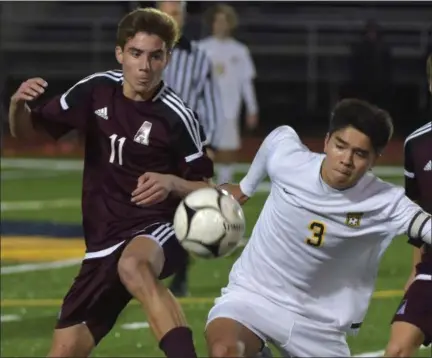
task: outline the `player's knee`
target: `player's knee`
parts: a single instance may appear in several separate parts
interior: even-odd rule
[[[213,343],[210,347],[210,357],[214,358],[235,357],[244,357],[244,343],[240,341],[233,341],[221,341]]]
[[[133,289],[137,288],[149,278],[154,276],[152,270],[151,265],[149,261],[132,255],[127,255],[129,256],[121,257],[118,263],[118,270],[119,276],[124,285],[129,289]]]
[[[94,347],[94,340],[89,331],[85,331],[84,326],[82,330],[80,327],[73,327],[60,330],[56,330],[54,334],[53,340],[50,351],[48,357],[58,358],[83,357],[88,357]]]

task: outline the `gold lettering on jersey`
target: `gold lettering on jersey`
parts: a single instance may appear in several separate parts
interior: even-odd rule
[[[152,123],[145,121],[141,126],[137,132],[134,137],[134,141],[140,144],[149,146],[149,137],[152,125]]]
[[[362,220],[363,213],[347,213],[345,224],[348,226],[353,227],[359,227],[361,223],[361,218]]]

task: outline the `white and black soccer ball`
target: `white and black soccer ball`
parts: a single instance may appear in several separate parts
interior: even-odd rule
[[[244,236],[245,228],[245,220],[243,211],[240,205],[231,194],[223,190],[212,188],[204,188],[195,191],[186,196],[179,205],[176,211],[174,219],[174,229],[177,237],[183,247],[194,256],[207,259],[220,257],[228,255],[236,249]]]

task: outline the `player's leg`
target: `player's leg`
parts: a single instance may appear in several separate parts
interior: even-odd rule
[[[385,356],[390,357],[409,357],[413,356],[422,343],[426,345],[431,344],[432,334],[432,305],[429,303],[432,302],[432,280],[415,279],[408,289],[400,304],[392,321],[392,325],[390,339],[386,349]]]
[[[115,252],[111,255],[94,259],[84,260],[79,273],[75,279],[71,288],[64,299],[53,336],[49,357],[88,357],[92,350],[111,329],[119,314],[129,301],[131,297],[121,284],[117,274],[117,264],[119,252]]]
[[[258,355],[262,349],[264,344],[263,339],[261,338],[249,328],[235,320],[231,318],[219,317],[209,322],[206,328],[206,339],[210,357],[252,357]]]
[[[187,258],[184,263],[178,269],[178,270],[174,276],[169,287],[170,290],[174,296],[179,297],[186,297],[188,294],[188,272],[190,264],[190,259],[191,259],[189,255],[187,255]]]
[[[152,330],[167,357],[186,358],[196,357],[191,330],[189,329],[181,307],[175,298],[159,279],[159,277],[163,278],[172,273],[170,267],[174,261],[184,259],[185,254],[174,234],[173,229],[168,226],[159,225],[148,230],[149,234],[138,236],[131,240],[124,250],[118,263],[118,271],[121,281],[129,292],[139,301],[148,318]],[[173,266],[179,266],[177,261]]]
[[[292,313],[290,313],[282,317],[285,322],[291,322],[292,328],[287,340],[283,344],[277,343],[278,347],[284,357],[350,357],[351,355],[346,339],[345,333],[336,329],[330,327],[326,324],[320,323],[302,316]]]
[[[53,358],[72,357],[88,357],[95,346],[94,339],[86,324],[80,323],[69,327],[61,329],[56,329],[53,336],[52,343],[48,356]]]
[[[217,160],[219,167],[217,177],[217,184],[229,183],[233,181],[235,164],[237,161],[237,154],[238,154],[237,150],[224,150],[220,149],[217,154]]]
[[[239,124],[237,119],[231,119],[223,122],[220,129],[218,129],[218,151],[216,157],[219,167],[216,180],[218,184],[228,183],[233,181],[235,164],[238,159],[238,152],[241,146],[241,142]]]

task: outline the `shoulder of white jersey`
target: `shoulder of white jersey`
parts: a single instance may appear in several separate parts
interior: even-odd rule
[[[165,86],[160,94],[157,98],[168,108],[169,108],[173,116],[171,118],[182,123],[185,127],[195,143],[199,143],[200,146],[202,142],[200,134],[200,125],[196,114],[180,97],[173,89],[168,86]]]
[[[298,141],[300,141],[300,139],[296,131],[291,127],[287,125],[283,125],[278,127],[271,131],[267,138],[277,141],[281,140],[286,138],[291,139]]]
[[[123,75],[122,71],[118,70],[108,70],[110,71],[97,72],[82,79],[76,83],[70,88],[60,97],[60,101],[61,107],[65,110],[69,108],[71,103],[69,103],[79,99],[78,98],[82,93],[86,93],[90,92],[95,87],[99,85],[107,85],[111,84],[115,85],[119,83],[123,82]]]
[[[408,142],[418,139],[432,131],[432,121],[430,121],[419,128],[417,129],[409,135],[407,137],[405,140],[404,146],[406,146]]]

